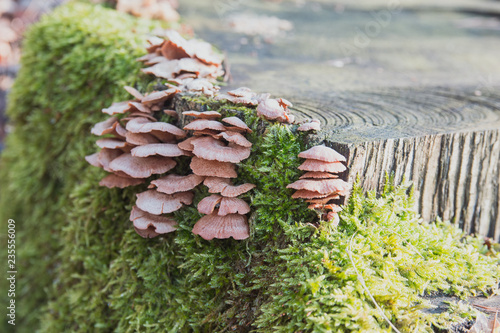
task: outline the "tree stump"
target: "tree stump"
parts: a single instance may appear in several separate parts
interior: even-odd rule
[[[417,1],[341,1],[334,4],[327,1],[312,2],[249,2],[221,0],[212,4],[188,0],[181,14],[200,36],[227,52],[233,79],[228,88],[247,86],[258,92],[270,92],[273,96],[288,98],[294,105],[292,111],[299,119],[318,118],[322,123],[322,131],[312,138],[313,142],[326,142],[347,156],[350,170],[348,177],[352,182],[359,174],[364,190],[379,190],[383,186],[386,173],[393,173],[397,183],[405,179],[412,182],[415,190],[416,207],[428,222],[438,217],[456,222],[464,231],[500,239],[499,189],[500,127],[500,2],[463,0],[455,2]],[[265,28],[253,15],[277,17],[292,23],[294,29],[273,35],[274,27]],[[246,35],[235,30],[241,20],[258,30],[265,35]]]

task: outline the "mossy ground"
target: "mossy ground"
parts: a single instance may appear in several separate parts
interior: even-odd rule
[[[351,247],[353,260],[371,294],[402,332],[424,332],[471,314],[468,308],[437,316],[420,312],[422,301],[418,295],[438,290],[463,296],[495,290],[499,278],[498,258],[487,253],[479,240],[461,235],[455,228],[445,223],[423,224],[411,207],[406,188],[388,186],[382,194],[364,194],[356,187],[336,229],[326,223],[314,223],[314,216],[302,201],[290,199],[292,192],[284,187],[299,177],[297,153],[305,149],[303,139],[284,125],[264,123],[255,117],[253,110],[201,99],[193,100],[204,107],[242,116],[256,130],[248,138],[254,143],[252,155],[240,165],[238,182],[252,182],[258,187],[246,196],[252,207],[250,219],[251,237],[245,241],[223,240],[205,241],[190,232],[200,215],[192,205],[175,214],[180,228],[175,233],[149,240],[136,236],[128,218],[135,194],[145,188],[139,187],[123,190],[98,187],[98,182],[105,172],[87,165],[82,157],[96,151],[95,140],[88,132],[93,123],[106,118],[98,111],[112,102],[127,98],[123,85],[133,85],[144,90],[155,82],[139,74],[140,65],[133,60],[142,53],[140,37],[151,25],[99,7],[80,4],[71,4],[60,9],[34,27],[26,37],[22,69],[10,97],[9,115],[16,128],[8,139],[0,170],[1,193],[0,214],[4,231],[7,218],[15,218],[18,229],[18,332],[180,332],[254,331],[259,332],[381,332],[390,330],[362,286],[347,251]],[[196,190],[195,204],[208,193],[201,187]],[[185,161],[179,161],[178,173],[183,173]],[[4,321],[2,331],[10,331]]]

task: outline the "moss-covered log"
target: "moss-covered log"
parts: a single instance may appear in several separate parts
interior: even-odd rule
[[[9,114],[14,126],[1,161],[0,176],[1,195],[0,214],[3,231],[8,218],[16,219],[18,236],[17,332],[68,332],[292,332],[347,332],[390,331],[388,326],[364,289],[357,271],[387,316],[400,330],[429,331],[438,325],[446,326],[471,314],[470,309],[460,309],[441,315],[418,312],[422,303],[421,294],[436,291],[457,295],[488,294],[496,288],[499,271],[495,254],[488,250],[480,239],[465,237],[449,224],[427,224],[420,220],[404,187],[393,188],[389,182],[382,192],[365,194],[356,187],[336,229],[327,222],[318,223],[303,201],[290,199],[292,192],[285,187],[300,177],[298,153],[306,148],[305,138],[294,132],[295,128],[266,122],[256,117],[254,109],[216,102],[205,98],[186,97],[185,102],[241,117],[256,131],[247,137],[253,144],[252,155],[238,166],[238,181],[256,183],[257,189],[245,198],[251,203],[250,227],[251,237],[246,241],[225,240],[205,241],[190,231],[200,216],[193,204],[175,213],[180,228],[174,233],[153,239],[142,239],[132,229],[129,214],[136,193],[145,190],[144,185],[124,190],[99,187],[98,183],[105,172],[87,165],[83,157],[96,151],[95,140],[89,133],[91,125],[106,118],[99,110],[127,97],[123,85],[133,85],[144,92],[151,88],[150,78],[139,75],[139,65],[134,59],[140,55],[144,32],[152,25],[99,7],[74,3],[61,8],[35,25],[26,38],[22,67],[10,98]],[[6,281],[2,275],[0,301],[7,303]],[[179,159],[175,173],[186,174],[186,160]],[[195,204],[207,194],[205,188],[196,189]],[[0,330],[8,333],[12,327],[3,321]],[[5,249],[6,238],[2,237],[0,244]]]

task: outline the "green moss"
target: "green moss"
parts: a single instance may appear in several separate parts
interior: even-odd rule
[[[61,229],[70,223],[66,214],[76,207],[69,195],[82,179],[82,172],[87,169],[87,163],[81,158],[94,150],[94,139],[87,135],[92,124],[105,118],[99,110],[113,101],[125,98],[128,94],[122,89],[123,84],[145,86],[150,79],[139,75],[140,65],[133,60],[143,53],[141,34],[150,30],[152,24],[99,7],[75,3],[60,8],[49,17],[45,17],[28,32],[25,39],[21,70],[9,97],[8,115],[15,129],[9,136],[2,156],[0,173],[1,191],[0,215],[3,226],[9,217],[17,221],[17,241],[18,279],[17,300],[18,328],[23,326],[27,332],[37,322],[41,307],[46,301],[48,288],[57,281],[55,270],[60,263],[57,254],[63,243]],[[2,290],[5,284],[2,277]],[[2,291],[2,304],[5,296]]]
[[[223,240],[206,241],[190,232],[200,215],[194,207],[208,193],[203,186],[196,189],[194,204],[175,213],[180,228],[175,233],[149,240],[137,237],[128,219],[135,197],[146,185],[124,190],[100,188],[98,182],[105,172],[87,165],[82,157],[96,151],[95,138],[88,134],[92,124],[105,118],[98,110],[127,96],[121,86],[134,84],[142,90],[150,90],[156,82],[138,74],[139,66],[133,59],[141,54],[140,39],[148,24],[102,8],[79,4],[72,4],[61,8],[33,28],[27,37],[22,69],[11,96],[9,113],[15,124],[15,131],[10,135],[0,169],[2,192],[0,207],[2,222],[11,217],[18,221],[19,253],[18,331],[23,332],[163,332],[217,332],[234,331],[323,332],[390,331],[362,287],[347,253],[351,237],[354,262],[369,290],[391,320],[403,331],[429,331],[432,325],[444,325],[469,311],[457,305],[452,313],[439,316],[418,312],[423,306],[420,295],[437,290],[462,296],[488,292],[496,285],[499,274],[497,257],[487,256],[478,239],[464,237],[447,223],[423,224],[412,209],[405,187],[388,186],[383,194],[364,194],[356,187],[343,215],[339,229],[323,222],[318,224],[304,202],[290,199],[292,192],[285,187],[299,177],[297,154],[304,149],[304,139],[289,127],[257,119],[253,108],[222,103],[207,98],[187,97],[183,101],[244,118],[254,131],[248,137],[254,144],[251,157],[239,165],[237,183],[252,182],[258,186],[245,197],[253,206],[250,217],[251,237],[247,241]],[[178,173],[186,172],[186,161],[179,160]]]

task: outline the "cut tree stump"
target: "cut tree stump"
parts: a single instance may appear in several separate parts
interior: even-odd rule
[[[312,143],[325,142],[347,156],[350,170],[347,176],[353,182],[358,174],[365,190],[381,190],[386,173],[394,173],[396,182],[407,180],[413,182],[416,196],[415,204],[424,219],[430,221],[438,217],[458,224],[464,231],[500,239],[499,189],[500,171],[500,2],[483,0],[431,1],[375,0],[318,2],[218,0],[212,3],[189,0],[181,3],[181,14],[201,37],[227,52],[233,80],[225,90],[245,85],[258,92],[270,92],[273,96],[286,98],[294,104],[292,111],[299,119],[318,118],[322,123],[322,131],[310,139]],[[274,16],[292,23],[294,28],[280,35],[252,36],[237,32],[228,22],[252,23],[251,15]],[[263,32],[273,32],[272,27],[265,27]],[[234,16],[242,13],[248,16],[243,18]],[[263,28],[262,20],[256,27]]]

